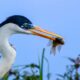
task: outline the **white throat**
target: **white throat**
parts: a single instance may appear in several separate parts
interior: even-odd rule
[[[14,31],[10,31],[10,29],[9,29],[11,26],[14,27],[17,25],[8,24],[6,25],[4,25],[4,26],[0,28],[0,52],[2,55],[2,57],[0,61],[0,78],[2,78],[10,69],[14,61],[16,56],[16,52],[10,45],[8,41],[8,39],[13,33],[14,35]]]
[[[17,25],[12,23],[7,23],[9,24],[6,24],[2,27],[0,27],[0,52],[2,55],[2,59],[0,61],[0,78],[2,78],[10,69],[14,61],[16,56],[16,52],[10,45],[8,41],[9,37],[14,34],[21,33],[27,34],[31,34],[31,32],[27,30],[28,31],[26,31],[22,29]]]

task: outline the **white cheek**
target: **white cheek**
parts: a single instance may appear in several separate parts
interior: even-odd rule
[[[16,27],[15,28],[17,29],[15,29],[16,33],[27,34],[32,34],[32,32],[26,29],[20,28],[20,27],[16,25]],[[21,27],[22,27],[22,26],[21,25]]]
[[[32,32],[28,30],[21,28],[17,25],[12,23],[11,23],[4,25],[4,27],[2,27],[0,32],[1,34],[1,31],[5,31],[6,34],[7,32],[7,35],[18,34],[32,34]],[[5,32],[3,32],[3,33],[4,33]]]

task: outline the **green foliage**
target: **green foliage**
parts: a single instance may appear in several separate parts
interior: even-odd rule
[[[43,69],[44,59],[44,55],[45,49],[43,49],[41,62],[40,65],[40,71],[39,69],[40,75],[40,80],[43,80]]]
[[[80,67],[80,56],[79,56],[75,59],[69,57],[68,60],[69,60],[74,64],[72,64],[68,66],[66,66],[66,72],[63,74],[57,74],[58,78],[55,80],[80,80],[80,71],[79,73]]]
[[[37,69],[38,71],[39,67],[38,65],[32,63],[32,64],[27,65],[23,65],[17,66],[12,69],[5,75],[3,79],[0,80],[9,80],[10,76],[12,79],[13,80],[39,80],[39,76],[40,77],[37,73],[38,72],[33,69]],[[25,69],[30,68],[31,70],[31,74],[29,74],[29,72]],[[14,69],[15,68],[17,69]]]
[[[44,59],[48,64],[48,71],[47,76],[48,80],[50,80],[49,68],[49,64],[47,58],[45,58],[45,47],[42,52],[41,61],[39,58],[39,64],[38,65],[33,63],[28,65],[22,65],[14,66],[5,76],[1,79],[0,80],[43,80],[43,73]],[[26,70],[28,69],[32,70],[30,71]]]

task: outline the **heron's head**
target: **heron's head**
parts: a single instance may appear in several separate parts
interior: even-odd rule
[[[9,23],[11,24],[15,24],[17,26],[15,27],[14,25],[13,30],[15,30],[15,32],[20,33],[31,34],[39,36],[52,40],[57,40],[53,37],[60,38],[63,40],[63,38],[59,35],[48,31],[40,28],[39,26],[34,26],[31,21],[27,18],[23,16],[19,15],[13,15],[15,16],[11,16],[6,19],[1,25],[2,26]]]

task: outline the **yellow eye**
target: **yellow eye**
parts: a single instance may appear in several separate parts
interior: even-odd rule
[[[25,23],[20,27],[24,29],[29,29],[33,28],[33,25],[28,23]]]

